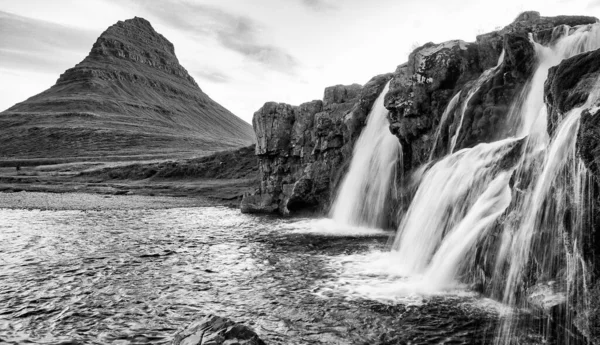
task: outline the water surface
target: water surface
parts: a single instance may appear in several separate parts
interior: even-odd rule
[[[169,344],[176,331],[202,314],[213,313],[251,325],[268,344],[483,344],[492,343],[498,308],[486,306],[490,302],[471,293],[424,296],[416,294],[397,299],[379,298],[361,293],[361,286],[367,291],[373,282],[389,279],[375,272],[353,269],[373,253],[385,251],[390,234],[374,231],[370,237],[359,231],[346,236],[314,229],[314,223],[308,219],[284,219],[240,214],[238,210],[209,207],[149,210],[53,211],[0,209],[0,343],[71,344]]]

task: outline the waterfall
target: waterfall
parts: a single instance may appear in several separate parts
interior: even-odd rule
[[[478,198],[462,221],[450,232],[446,236],[444,241],[432,259],[429,267],[424,275],[424,280],[431,289],[438,290],[451,286],[455,276],[458,272],[461,264],[468,251],[472,249],[476,242],[490,226],[506,209],[509,205],[511,200],[511,191],[508,185],[511,174],[507,172],[501,172],[489,185],[482,195]]]
[[[514,158],[521,149],[522,139],[512,138],[492,143],[478,145],[473,148],[461,150],[447,157],[436,164],[426,173],[399,228],[392,248],[398,252],[398,261],[399,271],[407,275],[422,273],[427,266],[445,234],[460,222],[479,196],[500,171],[499,167],[514,166]]]
[[[450,102],[445,114],[460,106],[460,122],[450,144],[450,154],[425,171],[412,202],[401,220],[392,248],[398,273],[405,276],[422,275],[428,286],[442,289],[452,284],[461,270],[469,270],[468,265],[476,265],[473,252],[488,231],[493,229],[498,235],[499,240],[490,239],[487,244],[497,256],[492,281],[504,291],[502,300],[513,307],[524,298],[525,275],[532,255],[536,256],[537,273],[550,280],[558,261],[569,267],[582,267],[577,245],[578,235],[568,232],[581,225],[584,203],[576,200],[583,197],[585,168],[575,157],[575,142],[582,111],[595,105],[599,97],[599,85],[592,89],[586,103],[565,115],[551,141],[547,131],[547,110],[543,100],[545,82],[550,68],[565,59],[586,51],[600,48],[600,23],[564,30],[566,35],[547,48],[531,40],[536,53],[537,65],[531,78],[511,107],[507,125],[511,127],[516,136],[454,152],[466,108],[472,96],[493,73],[498,66],[484,72],[473,85],[460,105]],[[568,212],[573,224],[565,228],[563,216]],[[509,177],[514,185],[512,194],[506,183]],[[568,274],[581,274],[586,271],[584,267]],[[497,222],[505,214],[505,222]],[[560,254],[562,259],[554,258]]]
[[[392,182],[396,179],[396,168],[398,161],[402,159],[400,141],[389,131],[389,123],[387,118],[388,112],[384,105],[384,98],[389,89],[390,82],[388,82],[374,103],[367,118],[367,122],[354,147],[353,154],[349,169],[342,183],[332,208],[331,215],[336,223],[341,224],[374,228],[383,226],[382,222],[387,211],[386,204],[389,200]]]
[[[437,128],[429,158],[429,162],[433,159],[441,131],[450,113],[454,111],[460,99],[461,91],[454,95],[452,99],[450,100],[443,113]]]
[[[565,256],[562,260],[566,270],[564,279],[566,286],[559,293],[564,294],[568,304],[570,295],[577,296],[572,290],[585,290],[585,283],[579,283],[572,277],[580,276],[585,280],[586,268],[580,256],[577,241],[581,241],[583,232],[582,221],[588,206],[585,201],[587,172],[583,164],[576,156],[576,141],[581,115],[584,110],[595,107],[600,97],[600,78],[592,88],[584,105],[573,109],[565,115],[545,152],[541,172],[522,199],[517,200],[514,212],[521,216],[516,223],[509,223],[505,228],[501,247],[503,248],[497,258],[496,280],[502,280],[504,287],[502,298],[504,303],[517,307],[522,306],[527,302],[517,298],[525,293],[527,288],[525,278],[530,260],[535,257],[538,274],[543,279],[550,279],[554,264],[549,264],[558,254],[554,248],[561,248]],[[509,345],[515,330],[515,320],[504,319],[497,343]],[[509,266],[506,273],[499,269],[505,265]],[[543,235],[549,240],[541,241],[538,237]],[[571,215],[565,220],[566,213]]]

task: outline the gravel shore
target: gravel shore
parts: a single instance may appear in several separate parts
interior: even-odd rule
[[[67,210],[91,210],[114,209],[157,209],[187,207],[211,206],[215,204],[201,198],[177,197],[130,195],[108,195],[81,193],[57,193],[29,192],[21,191],[23,192],[5,193],[0,193],[0,208],[17,209]]]

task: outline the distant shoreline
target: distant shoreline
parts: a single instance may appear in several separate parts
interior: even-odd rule
[[[254,151],[254,146],[220,152],[211,155],[197,158],[147,161],[93,162],[86,161],[47,165],[11,167],[0,167],[0,207],[11,208],[76,209],[88,209],[112,207],[117,204],[119,208],[156,208],[210,206],[222,206],[238,208],[243,195],[254,191],[258,185],[258,165]],[[39,194],[45,197],[35,197]]]
[[[226,206],[216,203],[203,198],[183,197],[154,196],[136,195],[106,195],[81,192],[54,193],[48,192],[31,192],[22,191],[18,192],[0,192],[0,209],[54,210],[81,210],[85,211],[104,210],[158,209],[195,207]]]

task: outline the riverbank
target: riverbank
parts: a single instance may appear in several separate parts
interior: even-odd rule
[[[101,210],[146,209],[162,209],[188,207],[196,207],[215,206],[215,202],[202,198],[180,197],[152,196],[136,195],[104,195],[85,193],[60,193],[32,192],[20,191],[22,192],[5,193],[0,193],[0,209],[29,209],[52,210]]]
[[[25,166],[8,166],[0,167],[0,207],[9,208],[73,209],[140,208],[158,208],[200,206],[217,206],[238,207],[243,195],[254,191],[258,183],[258,168],[253,146],[236,150],[220,152],[205,157],[171,160],[159,160],[136,162],[91,162],[87,161],[56,164]]]

